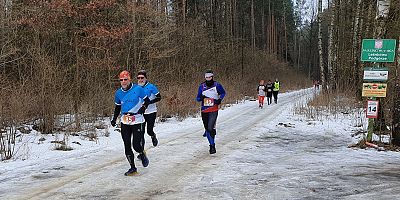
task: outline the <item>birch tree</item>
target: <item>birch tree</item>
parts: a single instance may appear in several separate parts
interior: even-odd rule
[[[332,0],[331,3],[330,7],[331,15],[330,24],[328,32],[328,67],[327,65],[328,73],[328,83],[330,90],[334,90],[335,88],[335,76],[334,72],[337,71],[334,69],[336,65],[333,64],[335,64],[334,59],[335,61],[335,51],[334,38],[335,34],[334,29],[335,31],[336,11],[336,1],[338,0]],[[335,43],[337,42],[336,40]]]
[[[356,9],[356,14],[354,20],[354,26],[352,43],[352,51],[353,57],[352,55],[353,61],[353,66],[354,80],[351,80],[355,82],[355,83],[359,83],[360,78],[360,74],[359,72],[361,71],[359,66],[360,54],[360,47],[359,49],[360,44],[359,31],[361,30],[360,23],[360,18],[361,6],[362,0],[358,0],[357,2]]]
[[[325,90],[326,89],[325,74],[323,57],[322,40],[322,4],[322,0],[319,0],[317,5],[318,7],[318,42],[319,58],[320,72],[321,82],[323,90]]]

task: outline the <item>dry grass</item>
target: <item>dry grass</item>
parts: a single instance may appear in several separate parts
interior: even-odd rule
[[[307,118],[317,120],[321,120],[329,116],[337,117],[341,114],[349,114],[353,113],[355,108],[362,108],[363,104],[359,101],[354,98],[353,93],[349,92],[336,91],[334,92],[326,92],[320,93],[320,91],[314,90],[314,95],[311,99],[307,99],[305,102],[301,102],[296,105],[294,111],[295,114],[301,114],[306,116]],[[365,123],[361,122],[354,122],[355,126],[359,126]],[[362,112],[357,115],[362,115]]]
[[[56,145],[55,150],[65,151],[69,151],[73,150],[73,148],[64,144],[60,144],[62,145]]]
[[[199,110],[198,106],[195,100],[197,93],[197,86],[186,84],[181,85],[172,85],[164,89],[166,90],[161,90],[162,100],[157,104],[158,108],[158,115],[160,118],[164,118],[177,117],[178,119],[182,119],[195,113]]]

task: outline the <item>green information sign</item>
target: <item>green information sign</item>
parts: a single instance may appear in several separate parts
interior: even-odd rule
[[[374,62],[394,62],[395,55],[396,41],[395,39],[363,39],[362,44],[361,57],[361,61]]]

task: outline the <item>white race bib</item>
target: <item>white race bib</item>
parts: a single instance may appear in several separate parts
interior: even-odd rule
[[[126,125],[132,125],[142,123],[145,121],[143,115],[139,114],[135,115],[122,115],[121,120],[122,123]]]
[[[214,104],[214,99],[212,98],[204,98],[204,106],[213,106]]]

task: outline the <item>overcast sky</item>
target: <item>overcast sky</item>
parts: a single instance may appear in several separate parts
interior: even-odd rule
[[[300,9],[303,24],[305,23],[309,23],[313,16],[314,14],[314,19],[317,12],[317,6],[318,0],[292,0],[294,3],[294,5],[298,5],[296,4],[303,5],[300,7],[301,11]],[[327,8],[328,4],[328,0],[323,0],[323,9]]]

